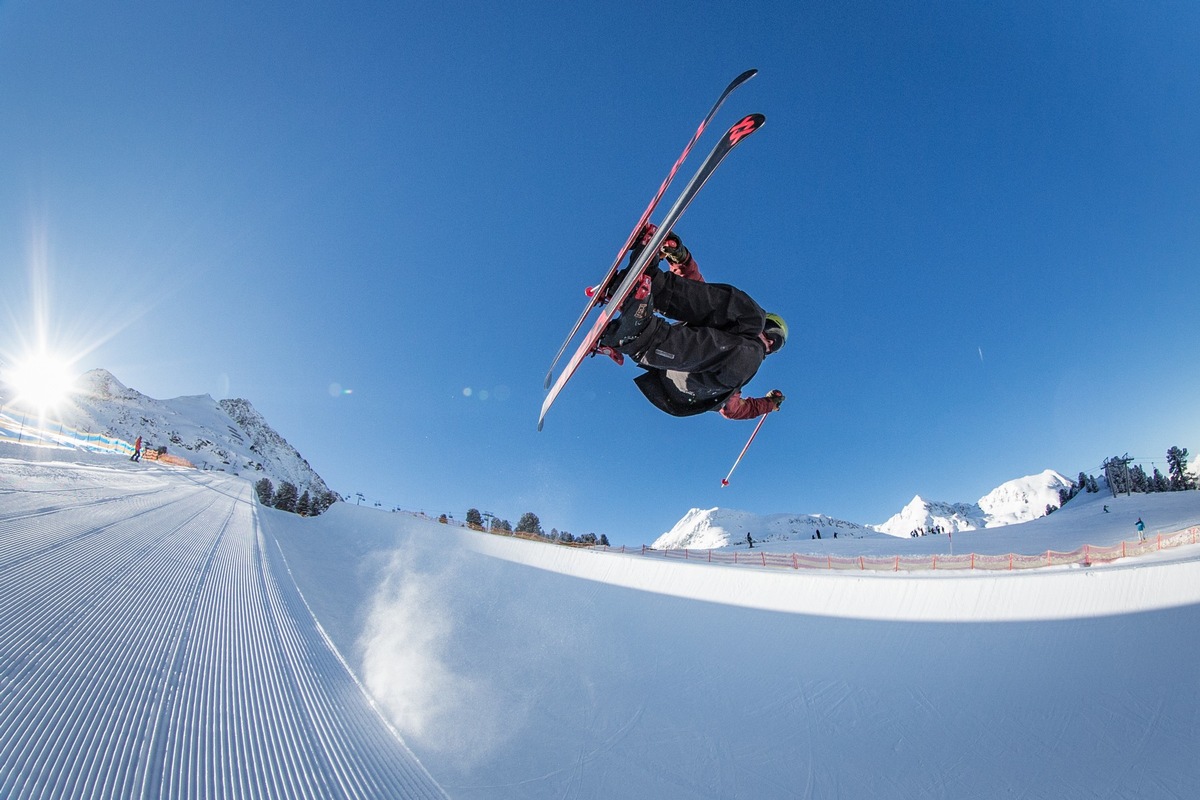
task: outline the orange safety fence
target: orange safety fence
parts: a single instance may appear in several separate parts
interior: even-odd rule
[[[630,554],[684,561],[774,568],[873,571],[985,570],[1004,571],[1071,565],[1089,566],[1157,551],[1200,542],[1200,525],[1169,534],[1158,534],[1143,540],[1125,541],[1109,546],[1086,545],[1071,552],[1046,551],[1038,554],[1016,554],[990,555],[970,553],[957,555],[939,554],[924,556],[842,556],[768,552],[676,549],[659,550],[643,545],[639,548],[594,546],[593,551]]]
[[[40,422],[34,418],[5,411],[0,413],[0,440],[24,445],[82,450],[90,452],[109,453],[130,456],[135,449],[131,443],[117,437],[90,431],[82,431],[59,422]],[[160,456],[156,449],[143,447],[142,459],[175,466],[194,468],[193,464],[185,459],[164,453]]]

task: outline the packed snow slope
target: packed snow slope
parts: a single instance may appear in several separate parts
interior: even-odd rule
[[[120,461],[38,464],[9,457],[0,468],[0,796],[371,796],[348,788],[380,780],[379,798],[445,793],[455,798],[1200,797],[1200,767],[1193,754],[1200,731],[1200,644],[1200,544],[1103,567],[978,574],[851,574],[726,567],[575,549],[467,531],[408,516],[338,504],[315,520],[257,507],[245,479]],[[1071,527],[1101,545],[1134,515],[1175,522],[1200,522],[1200,492],[1108,499],[1109,513],[1090,502],[1002,532],[1035,553]],[[886,539],[895,550],[947,537],[910,540],[881,536],[809,543],[844,548]]]
[[[277,547],[262,534],[250,482],[220,474],[75,454],[89,464],[0,462],[0,798],[323,798],[444,797],[442,792],[371,703],[315,621],[286,570]]]

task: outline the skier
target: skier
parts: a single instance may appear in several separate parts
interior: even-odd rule
[[[140,461],[142,453],[142,438],[140,435],[136,441],[134,447],[134,451],[130,458],[131,461]]]
[[[750,532],[747,532],[746,537],[750,549],[752,549],[754,545],[754,540],[753,540]]]
[[[1141,518],[1139,517],[1135,525],[1136,529],[1137,529],[1140,541],[1145,541],[1145,536],[1144,532],[1145,528],[1145,525]]]
[[[748,294],[730,285],[705,283],[693,256],[673,232],[666,237],[657,258],[647,267],[636,291],[622,304],[620,315],[609,323],[599,341],[599,350],[623,364],[623,355],[630,355],[646,372],[634,381],[650,402],[672,416],[689,416],[717,409],[727,419],[751,419],[779,409],[785,396],[777,389],[760,398],[742,397],[741,388],[754,377],[766,355],[777,353],[786,344],[787,325],[779,315],[765,312]],[[631,251],[630,262],[632,266],[657,229],[647,223]],[[657,264],[665,258],[671,269],[664,272]],[[623,271],[609,286],[620,285]],[[662,317],[677,320],[674,325]]]

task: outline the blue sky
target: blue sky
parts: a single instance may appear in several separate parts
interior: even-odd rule
[[[1200,71],[1195,67],[1200,8],[1192,3],[433,3],[159,3],[1,2],[0,19],[0,268],[6,274],[0,347],[14,355],[43,317],[49,345],[156,398],[205,393],[248,398],[336,489],[394,506],[460,516],[472,505],[513,521],[533,510],[547,529],[605,533],[616,543],[650,542],[694,506],[827,515],[880,523],[913,497],[971,502],[1003,481],[1050,467],[1071,475],[1119,452],[1159,461],[1172,444],[1200,451],[1194,344],[1200,235]],[[543,374],[567,327],[712,101],[731,78],[752,66],[761,72],[729,101],[680,173],[687,177],[722,129],[749,111],[766,114],[767,125],[728,159],[677,228],[709,280],[734,283],[789,320],[792,339],[748,387],[756,396],[778,387],[789,399],[765,426],[727,489],[719,484],[753,427],[716,416],[676,420],[653,409],[633,387],[634,367],[587,361],[538,433]]]

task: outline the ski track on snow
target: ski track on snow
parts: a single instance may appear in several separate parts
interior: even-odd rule
[[[276,548],[261,532],[249,482],[208,473],[176,472],[151,468],[126,478],[125,491],[83,486],[76,489],[0,493],[0,797],[9,798],[298,798],[444,797],[442,791],[369,702],[309,613]]]

